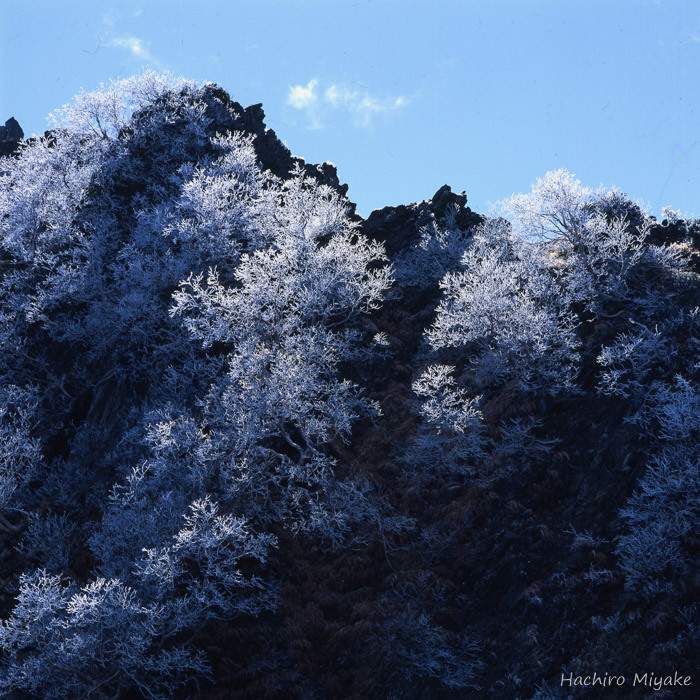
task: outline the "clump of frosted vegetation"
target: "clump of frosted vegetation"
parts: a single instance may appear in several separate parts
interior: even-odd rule
[[[177,93],[192,94],[199,86],[197,82],[173,76],[167,72],[158,73],[149,67],[144,69],[137,75],[100,84],[97,90],[88,92],[83,89],[74,98],[72,102],[51,113],[49,120],[52,127],[65,129],[72,132],[93,135],[106,139],[115,139],[128,123],[134,112],[144,107],[153,105],[163,99]]]
[[[457,225],[458,208],[456,204],[448,207],[443,218],[439,220],[432,220],[421,229],[418,241],[407,250],[400,253],[393,262],[394,266],[395,288],[392,293],[400,295],[406,288],[428,289],[436,286],[446,273],[453,271],[458,267],[468,241],[474,232],[471,228],[463,229]]]
[[[672,594],[680,577],[687,575],[691,568],[693,557],[691,543],[700,521],[700,395],[695,382],[677,375],[672,383],[654,382],[647,394],[644,405],[635,418],[651,431],[658,442],[657,450],[651,457],[634,493],[620,513],[630,528],[618,541],[618,551],[628,587],[652,597],[658,593]]]
[[[432,348],[436,350],[468,346],[476,352],[472,370],[476,386],[485,386],[492,382],[503,383],[515,377],[524,385],[546,385],[558,390],[570,384],[576,359],[575,320],[568,308],[569,298],[561,293],[552,277],[548,275],[542,258],[530,242],[517,239],[504,220],[492,220],[483,226],[466,249],[461,261],[463,271],[447,274],[441,283],[445,296],[438,307],[436,321],[426,334]]]
[[[5,513],[21,502],[21,490],[37,472],[42,464],[42,451],[40,442],[34,435],[37,423],[39,392],[35,387],[22,388],[15,385],[0,387],[0,444],[3,448],[0,452],[0,531],[12,533],[17,529],[7,520]]]
[[[580,360],[579,324],[606,313],[623,303],[630,303],[644,315],[658,302],[653,293],[639,295],[639,279],[651,269],[665,274],[684,267],[677,250],[646,244],[650,221],[635,204],[615,190],[587,189],[569,172],[558,169],[537,180],[530,193],[515,195],[500,203],[500,211],[512,219],[490,219],[465,241],[458,269],[447,272],[440,284],[443,293],[434,322],[425,334],[430,348],[438,357],[467,357],[460,365],[431,365],[413,387],[422,400],[420,411],[426,420],[410,458],[422,460],[431,453],[448,454],[443,464],[453,465],[456,453],[465,470],[473,462],[480,433],[478,413],[471,412],[468,419],[454,420],[459,411],[477,407],[496,387],[513,384],[526,393],[554,394],[578,390],[576,382]],[[654,339],[640,336],[604,350],[600,361],[609,367],[600,390],[604,393],[624,393],[622,364],[635,358]],[[451,377],[449,389],[444,381],[435,383],[435,376]],[[456,445],[472,445],[455,452]]]
[[[668,206],[663,206],[662,209],[662,215],[664,219],[668,221],[669,224],[674,224],[681,220],[682,216],[680,210],[675,210]]]
[[[210,138],[205,95],[197,84],[148,71],[80,95],[53,115],[56,128],[49,137],[29,143],[3,165],[0,186],[0,253],[5,264],[0,283],[2,305],[0,435],[3,442],[0,529],[16,532],[6,515],[20,502],[18,494],[41,466],[45,496],[64,508],[32,516],[19,548],[30,568],[20,578],[16,606],[0,628],[0,647],[4,650],[3,691],[25,690],[43,697],[112,697],[134,687],[151,698],[170,697],[174,689],[208,673],[205,657],[191,648],[191,633],[209,620],[251,618],[276,607],[275,589],[265,565],[280,530],[340,546],[350,539],[360,543],[385,517],[385,509],[367,481],[348,474],[338,477],[330,443],[347,441],[355,421],[379,410],[342,372],[343,363],[367,353],[372,344],[360,319],[379,305],[392,280],[382,247],[361,236],[337,193],[296,170],[286,183],[260,168],[252,138],[228,134]],[[87,420],[76,428],[68,453],[44,466],[37,434],[70,415],[86,392],[91,399]],[[115,210],[127,183],[141,176],[130,163],[143,144],[150,158],[148,187]],[[71,569],[72,553],[83,546],[92,558],[87,584]],[[99,517],[75,522],[78,496],[97,506]],[[59,374],[51,370],[52,353],[62,355]],[[87,474],[94,483],[87,497],[83,485]]]
[[[644,243],[651,220],[645,217],[640,226],[633,226],[628,216],[636,206],[615,190],[591,189],[583,186],[569,171],[559,170],[548,173],[534,184],[530,193],[513,196],[502,203],[502,212],[511,217],[514,233],[520,237],[531,237],[543,246],[553,261],[551,269],[563,277],[567,292],[573,299],[583,301],[598,310],[601,302],[626,298],[632,293],[628,284],[630,276],[642,261],[645,254],[654,254]]]
[[[37,696],[57,699],[71,697],[107,697],[122,687],[135,687],[151,698],[164,700],[190,677],[207,674],[207,666],[202,655],[177,646],[165,647],[168,637],[176,633],[177,621],[167,616],[178,612],[154,603],[144,605],[135,590],[118,580],[99,578],[81,587],[75,584],[65,585],[60,576],[38,570],[20,577],[20,590],[12,617],[0,626],[0,643],[5,654],[5,667],[0,678],[0,689],[8,693],[20,687]]]
[[[382,667],[381,675],[386,677],[387,685],[394,690],[406,692],[406,687],[422,679],[432,679],[438,682],[443,689],[452,693],[479,688],[477,681],[482,664],[479,658],[481,650],[480,645],[459,634],[451,633],[437,623],[425,608],[425,602],[435,591],[431,590],[429,574],[422,572],[416,579],[399,579],[394,581],[390,590],[383,595],[368,638],[373,660]],[[400,695],[391,693],[392,698]]]
[[[618,555],[629,588],[650,597],[660,594],[668,595],[677,590],[677,583],[690,569],[692,557],[691,544],[700,516],[700,476],[697,444],[700,433],[700,399],[697,386],[697,353],[700,348],[697,326],[700,309],[694,308],[663,317],[652,327],[634,322],[631,331],[620,334],[612,343],[602,348],[598,361],[603,366],[598,389],[599,393],[623,398],[630,403],[631,413],[627,420],[641,429],[654,442],[646,458],[646,471],[621,513],[628,526],[627,530],[618,540]]]

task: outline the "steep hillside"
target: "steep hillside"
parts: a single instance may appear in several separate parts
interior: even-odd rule
[[[700,680],[698,517],[700,512],[699,273],[700,224],[672,216],[660,223],[617,190],[588,190],[566,171],[548,173],[527,193],[501,203],[502,219],[480,215],[446,185],[424,202],[357,215],[333,164],[311,165],[292,155],[265,123],[261,105],[243,108],[222,89],[147,72],[78,97],[59,112],[55,129],[27,142],[14,119],[0,127],[0,406],[0,687],[7,698],[523,698],[695,698]]]

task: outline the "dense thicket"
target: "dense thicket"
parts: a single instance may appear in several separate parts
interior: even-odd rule
[[[55,127],[0,161],[0,535],[3,539],[0,688],[11,697],[259,697],[566,697],[575,690],[560,685],[561,673],[693,673],[698,654],[699,364],[698,225],[672,217],[662,225],[616,190],[588,190],[566,171],[550,172],[527,193],[501,203],[502,219],[477,216],[447,187],[422,204],[377,211],[365,222],[356,216],[330,164],[313,167],[290,155],[263,123],[260,108],[243,109],[218,88],[147,72],[78,96],[54,115]]]

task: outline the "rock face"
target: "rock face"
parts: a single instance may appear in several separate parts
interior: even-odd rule
[[[467,197],[465,193],[453,193],[449,185],[444,185],[428,200],[411,204],[385,207],[373,211],[363,223],[363,229],[366,234],[376,240],[383,242],[390,257],[412,245],[418,241],[421,231],[432,222],[444,220],[450,207],[456,208],[455,226],[463,230],[479,225],[484,217],[472,211],[467,205]]]
[[[665,220],[652,226],[649,230],[649,241],[657,245],[669,245],[681,248],[688,254],[688,263],[694,272],[700,274],[700,220],[689,221],[681,219],[672,221]]]
[[[265,115],[261,103],[245,107],[232,100],[226,91],[215,85],[208,85],[202,89],[200,97],[207,104],[206,115],[211,121],[210,130],[212,134],[230,132],[238,132],[254,136],[254,145],[260,161],[263,167],[282,179],[288,179],[295,166],[300,166],[309,177],[315,178],[318,182],[334,189],[343,197],[347,197],[348,185],[340,183],[335,165],[329,162],[318,164],[306,163],[304,159],[293,155],[277,136],[274,130],[266,128]],[[25,135],[16,119],[12,116],[0,129],[0,155],[12,155]],[[357,220],[356,205],[347,200],[350,216]]]
[[[24,132],[15,118],[12,117],[6,121],[4,126],[0,126],[0,155],[10,155],[14,153],[24,136]]]
[[[289,150],[280,140],[272,129],[268,129],[265,124],[265,114],[261,104],[255,104],[244,108],[241,104],[232,100],[226,91],[215,85],[204,86],[199,97],[207,104],[206,115],[210,120],[212,133],[239,132],[252,135],[254,139],[254,145],[261,164],[275,175],[283,179],[289,178],[292,171],[296,166],[302,167],[308,176],[336,190],[343,197],[347,196],[348,184],[340,184],[335,165],[329,162],[317,165],[306,163],[302,158],[293,156]],[[355,219],[355,204],[348,201],[348,206],[351,214]]]

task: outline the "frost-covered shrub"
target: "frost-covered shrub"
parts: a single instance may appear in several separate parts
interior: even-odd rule
[[[479,407],[482,397],[491,395],[500,386],[513,382],[521,391],[553,394],[572,389],[577,372],[579,340],[576,334],[577,320],[571,309],[572,298],[560,287],[551,271],[549,257],[538,242],[516,236],[505,220],[488,220],[475,232],[461,258],[461,270],[447,273],[440,284],[443,294],[433,325],[426,331],[426,338],[434,355],[460,364],[430,365],[414,384],[414,391],[423,399],[419,410],[425,421],[404,461],[418,463],[431,472],[454,473],[470,471],[475,461],[484,454],[486,443],[482,435]]]
[[[698,448],[700,433],[700,396],[695,383],[678,376],[673,385],[657,383],[651,391],[643,408],[636,416],[653,433],[660,444],[657,453],[652,456],[634,494],[630,498],[621,512],[630,530],[619,538],[618,552],[629,588],[642,590],[649,594],[675,591],[680,576],[689,571],[693,555],[689,548],[691,539],[700,524],[700,452]]]
[[[670,355],[669,339],[657,329],[651,330],[644,326],[633,332],[620,335],[613,344],[603,348],[597,360],[605,369],[601,376],[598,392],[605,395],[617,395],[625,397],[641,392],[650,371],[657,362],[667,360]]]
[[[479,657],[480,645],[460,635],[452,633],[435,623],[428,611],[423,609],[426,599],[432,598],[435,592],[427,590],[424,576],[415,583],[408,581],[393,588],[382,596],[378,603],[377,611],[368,640],[375,662],[381,665],[381,675],[386,677],[387,686],[396,692],[419,683],[424,684],[432,682],[451,692],[463,691],[469,688],[478,689],[478,673],[482,665]]]
[[[630,294],[628,279],[632,270],[639,265],[643,257],[643,241],[646,235],[646,230],[636,231],[625,218],[616,218],[611,221],[602,215],[593,215],[586,223],[581,236],[582,240],[578,247],[573,246],[576,256],[571,265],[565,267],[567,277],[566,284],[573,297],[595,303],[600,296],[606,296],[612,299],[623,299]]]
[[[102,518],[101,526],[91,535],[89,541],[92,550],[99,559],[101,572],[106,576],[126,576],[144,549],[165,546],[179,528],[183,515],[192,501],[205,495],[207,485],[198,483],[194,466],[200,449],[201,433],[195,422],[188,416],[173,417],[152,413],[145,416],[145,420],[159,420],[160,422],[147,428],[142,444],[150,452],[149,459],[133,465],[125,465],[126,476],[112,487]]]
[[[515,234],[520,237],[530,237],[541,242],[552,258],[551,271],[561,278],[560,282],[572,299],[582,301],[596,313],[611,302],[634,298],[635,292],[629,282],[642,267],[655,266],[667,270],[677,268],[681,261],[671,249],[645,245],[650,220],[632,203],[615,190],[585,188],[572,174],[565,170],[556,170],[548,173],[534,184],[530,193],[515,195],[501,202],[502,211],[511,217]]]
[[[668,317],[662,305],[656,312],[658,323],[646,325],[630,319],[631,330],[621,333],[611,344],[603,346],[597,360],[603,369],[599,379],[598,392],[604,395],[614,395],[631,398],[635,407],[639,407],[646,399],[656,397],[656,392],[649,393],[650,387],[663,378],[670,381],[677,373],[692,373],[695,355],[700,346],[696,328],[700,309],[684,309]],[[641,413],[636,419],[643,419]]]
[[[335,493],[334,460],[325,453],[325,444],[348,438],[352,425],[359,417],[377,411],[373,404],[362,397],[356,386],[338,376],[340,363],[354,356],[363,340],[354,323],[361,313],[377,306],[390,280],[387,268],[372,267],[383,259],[382,250],[353,231],[342,205],[329,189],[314,184],[298,175],[280,191],[282,206],[266,247],[243,254],[230,282],[223,284],[217,271],[210,270],[205,283],[204,276],[190,277],[176,293],[172,314],[182,318],[192,337],[208,350],[215,344],[234,349],[227,355],[227,371],[212,386],[204,401],[204,423],[210,446],[224,470],[229,495],[249,516],[264,522],[284,522],[303,532],[315,531],[334,540],[336,520],[323,506],[323,494]],[[347,511],[342,520],[354,519]]]
[[[57,313],[59,306],[81,299],[90,260],[90,244],[87,236],[74,222],[76,212],[83,202],[86,189],[97,168],[102,150],[89,137],[60,130],[49,139],[39,139],[23,145],[17,158],[7,159],[0,170],[0,259],[3,264],[0,273],[0,366],[8,382],[24,385],[28,376],[37,385],[54,387],[57,401],[65,403],[70,393],[46,356],[47,343],[38,341],[39,327],[53,332],[61,327]],[[26,342],[30,327],[35,342]]]
[[[697,352],[700,346],[697,330],[698,308],[671,312],[671,298],[655,298],[655,289],[643,288],[631,302],[632,316],[647,315],[643,324],[631,317],[628,321],[631,329],[618,335],[614,342],[603,347],[597,359],[602,368],[598,388],[600,394],[627,399],[629,409],[625,421],[639,429],[646,468],[634,492],[620,512],[626,524],[625,532],[618,538],[617,551],[628,588],[649,598],[657,594],[676,595],[683,589],[683,579],[690,569],[692,558],[692,540],[700,522],[700,495],[698,440],[700,436],[700,400],[697,389]],[[660,267],[669,270],[678,269],[678,260],[673,256],[667,258],[665,249],[660,249]]]
[[[446,472],[468,472],[476,462],[484,453],[484,445],[482,417],[479,407],[482,396],[469,397],[466,390],[459,387],[453,376],[454,368],[443,365],[431,365],[413,384],[413,391],[424,400],[419,410],[425,422],[427,429],[419,430],[411,450],[411,459],[426,467],[432,461],[433,471]]]
[[[39,570],[31,574],[23,574],[20,580],[20,590],[12,616],[0,626],[0,646],[5,654],[5,666],[0,677],[0,688],[5,691],[22,688],[37,696],[48,698],[86,697],[101,698],[111,697],[122,688],[135,686],[151,698],[168,698],[177,687],[208,671],[202,655],[192,652],[184,646],[168,645],[169,611],[157,605],[144,605],[135,591],[117,580],[98,579],[82,587],[64,584],[60,578]]]
[[[371,643],[373,651],[393,666],[395,672],[404,680],[410,682],[419,679],[434,678],[445,688],[452,691],[476,686],[476,674],[479,664],[475,658],[477,649],[474,645],[460,643],[459,639],[454,639],[443,629],[433,624],[425,613],[418,613],[409,607],[395,617],[388,618],[382,624],[378,625]]]
[[[678,251],[646,243],[650,221],[636,205],[615,190],[589,190],[564,169],[539,178],[529,194],[515,195],[501,203],[501,210],[512,217],[511,224],[503,219],[488,220],[468,240],[458,268],[448,272],[440,284],[443,293],[433,325],[425,332],[432,353],[452,370],[431,366],[414,387],[424,400],[420,411],[425,421],[408,459],[435,466],[459,444],[464,444],[464,430],[452,418],[461,411],[468,411],[481,395],[486,402],[496,387],[512,383],[522,392],[552,395],[577,389],[575,382],[578,372],[582,322],[627,303],[633,316],[651,318],[663,300],[665,281],[683,266]],[[602,394],[626,396],[642,381],[667,348],[662,336],[639,322],[632,332],[603,348],[598,359],[606,369],[599,390]],[[434,382],[437,373],[451,372],[454,386],[448,393]],[[648,369],[631,377],[644,364]],[[457,461],[466,466],[466,453]],[[432,447],[441,457],[430,457]]]
[[[245,520],[228,514],[219,514],[219,506],[208,496],[192,503],[181,527],[167,546],[143,550],[143,559],[138,566],[138,576],[147,591],[177,618],[177,628],[186,628],[212,617],[231,617],[242,614],[257,615],[263,610],[273,607],[274,600],[269,584],[257,576],[244,576],[238,567],[241,561],[266,561],[268,549],[277,543],[272,535],[254,535]]]
[[[621,561],[621,566],[626,575],[629,587],[643,590],[649,593],[662,592],[671,592],[675,589],[678,578],[690,570],[693,555],[687,549],[688,540],[695,533],[700,522],[700,477],[697,452],[690,455],[669,449],[663,451],[647,465],[646,473],[639,482],[637,490],[620,512],[629,526],[629,532],[619,538],[618,551]]]
[[[16,529],[8,522],[3,513],[7,510],[11,510],[19,504],[18,493],[36,473],[42,464],[43,458],[40,440],[34,435],[37,424],[39,392],[36,388],[25,389],[12,385],[0,387],[0,530],[12,532]]]
[[[274,215],[279,195],[272,183],[270,174],[259,167],[252,137],[235,134],[212,139],[212,145],[220,155],[212,161],[201,164],[195,168],[190,164],[184,165],[181,173],[184,180],[176,207],[176,214],[162,228],[174,242],[187,244],[194,255],[206,254],[205,262],[229,268],[237,263],[241,252],[258,249],[267,242],[274,228]]]
[[[68,568],[72,536],[76,533],[76,525],[67,514],[50,513],[43,515],[31,513],[29,522],[17,549],[23,556],[40,566],[49,573],[62,573]]]
[[[499,439],[494,442],[494,447],[502,457],[511,457],[519,454],[528,456],[538,452],[547,452],[551,451],[552,446],[559,442],[559,438],[543,438],[535,436],[534,431],[543,426],[543,421],[530,416],[526,418],[518,417],[501,422],[499,431],[500,435]]]
[[[406,251],[399,254],[393,262],[394,268],[395,287],[392,293],[396,294],[407,288],[416,288],[423,290],[436,286],[447,273],[458,269],[463,254],[473,233],[472,229],[462,230],[457,224],[458,209],[455,205],[447,209],[444,219],[431,222],[421,230],[418,242]]]
[[[662,216],[668,223],[672,225],[682,220],[681,214],[680,210],[675,210],[668,206],[663,206],[662,209]]]
[[[0,631],[0,645],[7,655],[1,681],[6,689],[23,688],[46,697],[66,697],[85,693],[93,697],[106,697],[117,688],[136,686],[152,697],[168,697],[177,686],[208,672],[204,657],[178,642],[179,634],[217,616],[229,619],[242,615],[256,615],[275,604],[271,587],[256,575],[241,574],[240,562],[264,562],[275,539],[268,535],[254,535],[244,520],[220,513],[217,504],[208,497],[192,503],[167,544],[144,550],[114,577],[97,579],[81,588],[43,570],[21,577],[17,606]],[[37,556],[48,542],[36,540],[40,530],[47,532],[47,524],[36,523],[29,532],[25,553]],[[119,514],[123,534],[127,534],[130,525],[140,525],[138,519],[130,522],[128,510]],[[67,530],[66,523],[54,518],[50,531]],[[165,541],[166,522],[159,533],[159,541]],[[55,551],[48,556],[49,564],[57,556]],[[55,561],[59,570],[65,561]]]
[[[30,265],[37,273],[58,275],[70,272],[59,264],[65,260],[79,260],[85,253],[84,235],[74,227],[75,212],[98,165],[96,156],[101,152],[87,137],[67,131],[57,131],[49,139],[43,138],[22,146],[18,157],[3,164],[0,185],[0,248],[18,266]]]
[[[379,306],[392,278],[381,247],[359,235],[337,193],[296,171],[285,183],[262,169],[251,137],[211,133],[212,91],[148,72],[83,95],[55,115],[59,125],[49,137],[28,143],[17,158],[3,164],[0,203],[0,302],[3,388],[0,415],[3,507],[14,508],[21,488],[41,467],[39,487],[18,548],[28,564],[42,568],[22,576],[16,606],[2,627],[3,691],[22,690],[44,697],[111,696],[134,688],[151,697],[166,697],[188,679],[207,673],[204,659],[181,642],[211,618],[249,619],[275,607],[274,587],[264,566],[280,528],[340,546],[344,541],[367,542],[372,528],[401,528],[401,518],[388,519],[369,481],[338,470],[332,447],[348,440],[358,418],[377,414],[377,406],[343,375],[343,365],[373,350],[360,316]],[[52,457],[44,465],[37,434],[52,440]],[[50,504],[48,513],[38,507],[39,498]],[[38,388],[24,391],[28,376]]]
[[[147,71],[143,75],[115,83],[101,91],[82,94],[57,117],[57,128],[44,137],[24,143],[17,158],[5,161],[0,178],[0,258],[4,262],[0,283],[2,364],[12,376],[30,376],[38,383],[53,386],[51,410],[64,411],[75,398],[72,386],[51,367],[56,364],[46,354],[52,343],[63,343],[62,373],[69,374],[76,386],[83,386],[92,361],[113,363],[119,353],[126,353],[135,364],[149,347],[173,344],[162,334],[164,314],[163,289],[174,286],[192,267],[168,264],[175,257],[162,242],[162,229],[144,239],[144,226],[125,226],[130,213],[122,195],[116,193],[143,173],[133,173],[130,155],[148,130],[149,152],[154,158],[160,144],[167,144],[168,158],[184,157],[205,138],[205,123],[192,86]],[[136,109],[157,98],[157,102],[129,136],[122,130],[125,119]],[[163,186],[172,176],[161,161],[160,181],[153,189]],[[31,326],[31,342],[25,342]],[[174,126],[176,134],[165,133]]]
[[[580,244],[582,235],[595,195],[590,189],[582,186],[579,180],[566,170],[549,171],[543,178],[538,178],[530,193],[513,195],[502,203],[504,211],[512,217],[516,230],[524,234],[532,235],[540,239],[557,241],[563,239],[568,241],[573,246]]]
[[[51,122],[57,127],[64,128],[77,133],[90,134],[105,139],[115,139],[127,125],[134,112],[147,106],[151,107],[170,94],[193,91],[197,86],[196,82],[174,77],[167,72],[158,73],[149,67],[144,69],[137,75],[124,79],[112,80],[107,84],[101,83],[97,90],[89,92],[82,90],[72,101],[50,115]]]
[[[462,258],[463,271],[448,274],[441,284],[446,295],[438,307],[436,321],[427,333],[428,342],[436,351],[445,348],[464,348],[470,351],[470,372],[476,389],[515,378],[523,387],[538,386],[547,391],[556,392],[570,385],[576,372],[578,341],[575,334],[576,322],[568,307],[569,298],[561,292],[531,243],[514,240],[506,223],[502,221],[490,221],[475,237]]]
[[[315,184],[297,172],[296,178],[286,183],[280,195],[283,204],[276,213],[276,227],[269,233],[270,245],[243,256],[234,276],[240,287],[227,290],[222,287],[216,274],[210,272],[207,287],[201,287],[202,278],[191,280],[175,296],[176,304],[172,313],[184,313],[191,309],[201,309],[199,314],[187,318],[188,329],[205,344],[232,340],[235,334],[268,333],[279,335],[298,326],[348,324],[363,312],[376,308],[391,280],[389,269],[375,265],[385,259],[382,249],[353,230],[343,205],[329,188]],[[221,336],[217,328],[208,325],[213,314],[221,315],[221,327],[230,329]]]
[[[655,437],[666,442],[687,445],[691,442],[691,438],[697,437],[700,432],[700,396],[695,383],[677,374],[672,385],[657,383],[653,385],[647,397],[645,405],[635,419],[646,426],[653,425]]]

